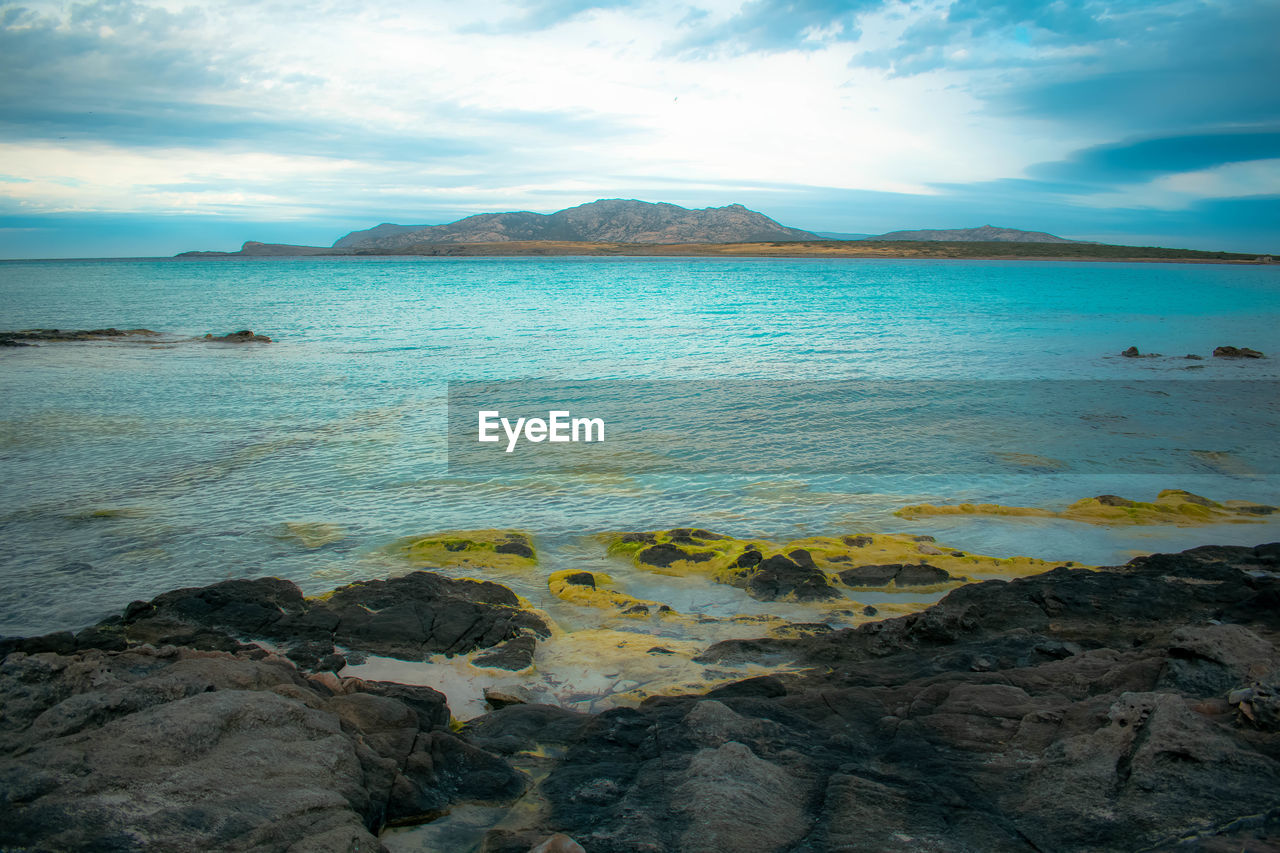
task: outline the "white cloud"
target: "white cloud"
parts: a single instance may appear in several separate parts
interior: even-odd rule
[[[1102,208],[1143,208],[1171,211],[1188,209],[1204,199],[1223,199],[1267,195],[1273,195],[1280,191],[1280,158],[1227,164],[1208,169],[1164,175],[1145,183],[1124,187],[1114,191],[1081,196],[1080,203],[1088,206]]]

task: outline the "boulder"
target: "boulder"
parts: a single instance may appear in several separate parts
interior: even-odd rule
[[[381,851],[376,835],[387,820],[407,818],[401,793],[410,789],[442,806],[477,799],[508,802],[523,790],[522,778],[499,757],[460,742],[437,727],[449,721],[443,698],[428,689],[347,679],[338,695],[306,679],[285,658],[145,646],[117,652],[92,649],[67,655],[10,653],[0,665],[0,791],[0,848],[44,850],[316,850]]]

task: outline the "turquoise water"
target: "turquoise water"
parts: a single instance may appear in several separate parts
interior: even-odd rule
[[[451,476],[445,464],[446,381],[485,379],[915,379],[1280,380],[1280,362],[1117,358],[1126,346],[1178,356],[1229,344],[1280,352],[1280,268],[1210,265],[826,260],[310,258],[0,262],[0,329],[150,327],[174,339],[249,328],[277,339],[272,345],[72,343],[0,350],[0,635],[84,625],[136,598],[231,577],[275,574],[292,578],[310,592],[389,569],[377,549],[400,537],[452,528],[517,527],[537,535],[547,571],[592,558],[578,539],[595,531],[696,525],[772,539],[857,530],[926,532],[966,550],[1099,563],[1121,561],[1135,552],[1219,542],[1255,543],[1280,538],[1276,523],[1195,529],[1102,529],[1066,522],[960,519],[907,522],[890,515],[902,504],[964,500],[1054,506],[1102,492],[1149,500],[1161,488],[1180,487],[1213,497],[1280,503],[1275,475],[1246,465],[1209,466],[1173,481],[1151,473],[1042,473],[914,471],[887,478],[786,471],[696,475],[653,472],[474,478]],[[296,521],[338,525],[344,538],[313,550],[280,534]],[[1278,401],[1265,398],[1257,407],[1268,418]]]

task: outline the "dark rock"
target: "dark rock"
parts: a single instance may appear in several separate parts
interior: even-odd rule
[[[503,554],[511,554],[528,558],[534,558],[535,552],[531,545],[524,541],[515,540],[498,543],[494,549],[496,553]]]
[[[596,589],[596,583],[594,573],[584,571],[571,574],[564,577],[564,581],[568,584],[588,587],[592,589]]]
[[[450,721],[450,714],[445,695],[427,686],[361,680],[359,687],[361,692],[394,699],[413,710],[417,716],[419,729],[424,731],[447,728]]]
[[[547,637],[550,631],[538,615],[521,608],[515,594],[498,584],[453,578],[421,571],[394,578],[354,583],[336,590],[322,600],[306,600],[294,584],[278,578],[227,581],[207,587],[178,590],[159,596],[148,603],[134,602],[125,610],[123,636],[131,643],[167,644],[233,652],[247,650],[249,641],[260,639],[283,645],[285,654],[312,671],[340,669],[343,664],[334,643],[354,652],[420,660],[433,653],[458,654],[491,647],[528,635]],[[525,655],[532,636],[513,645],[504,658],[512,662]]]
[[[496,754],[511,754],[527,748],[531,745],[542,746],[566,746],[579,741],[582,730],[593,718],[589,715],[547,705],[530,703],[508,705],[467,722],[462,733],[471,743]]]
[[[648,654],[670,655],[675,653],[671,650],[660,646],[654,646],[647,650]]]
[[[620,542],[629,544],[633,543],[656,544],[656,537],[650,533],[626,533],[620,537]]]
[[[1222,358],[1244,358],[1257,359],[1266,358],[1262,352],[1245,347],[1223,346],[1219,346],[1214,349],[1212,356]]]
[[[141,649],[115,653],[93,650],[73,655],[10,655],[0,667],[0,691],[6,711],[0,718],[0,816],[0,848],[52,850],[225,850],[341,849],[374,853],[391,774],[355,725],[347,732],[338,716],[321,708],[325,701],[288,664],[185,649]]]
[[[874,616],[878,614],[878,610],[874,606],[870,605],[866,605],[862,608],[861,613],[866,616]]]
[[[242,330],[221,336],[215,336],[211,334],[206,334],[202,340],[212,342],[235,343],[269,343],[273,341],[270,337],[263,335],[258,335],[249,330]]]
[[[711,560],[714,555],[710,552],[689,552],[675,545],[667,543],[660,543],[647,548],[638,553],[637,558],[640,562],[662,568],[670,567],[673,562],[680,560],[695,562],[705,562]]]
[[[0,666],[0,847],[23,849],[133,849],[141,837],[154,849],[377,849],[373,834],[383,823],[427,820],[460,803],[510,804],[531,784],[502,755],[540,780],[527,808],[511,809],[485,848],[524,850],[560,832],[594,853],[725,850],[1152,851],[1265,849],[1280,839],[1280,707],[1274,673],[1280,670],[1280,546],[1198,548],[1093,570],[1060,568],[1032,577],[963,585],[923,612],[835,631],[716,643],[697,658],[701,663],[790,665],[787,672],[726,684],[705,695],[652,696],[639,706],[589,715],[541,705],[511,704],[447,733],[442,703],[425,696],[427,716],[399,691],[424,689],[337,679],[329,672],[305,681],[285,660],[179,649],[10,654]],[[379,613],[420,588],[411,584],[352,593]],[[237,598],[199,599],[219,614]],[[470,589],[471,603],[491,593]]]
[[[1135,506],[1135,502],[1131,500],[1115,495],[1108,494],[1100,495],[1095,498],[1101,505],[1116,507],[1128,507]]]
[[[924,563],[920,564],[909,564],[902,566],[894,578],[895,584],[899,586],[915,586],[932,585],[950,582],[954,579],[947,571]]]
[[[763,561],[763,555],[759,550],[753,549],[749,549],[740,554],[735,562],[735,566],[741,568],[750,568],[755,566]]]
[[[1129,358],[1156,358],[1160,357],[1160,353],[1140,353],[1136,346],[1132,346],[1121,352],[1121,356]]]
[[[26,346],[28,341],[63,342],[74,341],[89,341],[128,337],[156,337],[159,333],[146,329],[127,329],[105,328],[92,330],[32,329],[10,332],[0,332],[0,337],[11,341],[13,346]]]
[[[1271,687],[1242,687],[1208,700],[1198,697],[1204,673],[1258,671],[1280,664],[1271,638],[1280,634],[1275,577],[1250,574],[1275,552],[1274,547],[1198,549],[1178,555],[1156,555],[1102,571],[1059,569],[1035,577],[967,585],[924,612],[822,635],[718,642],[698,659],[723,663],[797,661],[807,672],[729,684],[703,696],[654,696],[637,709],[618,709],[568,726],[559,734],[568,749],[540,787],[549,804],[548,819],[523,831],[565,832],[595,851],[736,849],[887,850],[1080,851],[1170,849],[1178,839],[1238,837],[1237,822],[1273,811],[1280,774],[1280,744],[1270,738]],[[507,730],[503,751],[514,754],[522,734]],[[1178,671],[1190,662],[1210,669]],[[531,720],[525,750],[538,729]]]
[[[1188,354],[1184,356],[1184,359],[1191,360],[1204,360],[1204,357],[1196,354]]]
[[[9,337],[0,337],[0,348],[7,347],[24,347],[35,346],[35,344],[19,341]]]
[[[743,578],[747,592],[757,599],[769,601],[790,597],[800,601],[821,600],[840,597],[840,593],[831,587],[824,572],[812,566],[801,566],[781,555],[776,555],[763,561],[753,568],[746,570]]]
[[[414,823],[439,814],[452,803],[497,803],[510,802],[525,792],[525,779],[501,758],[465,742],[444,731],[431,731],[419,735],[392,790],[387,808],[388,824]]]
[[[532,666],[536,647],[536,639],[531,635],[526,634],[509,640],[474,658],[473,663],[477,666],[503,669],[513,671],[519,671]]]
[[[284,654],[304,671],[313,672],[327,671],[336,672],[340,671],[347,663],[346,658],[336,653],[331,642],[311,640],[290,645],[284,650]]]
[[[325,601],[315,603],[314,608],[332,613],[338,619],[332,635],[336,643],[374,653],[416,661],[431,653],[460,654],[479,648],[487,648],[529,632],[542,637],[549,636],[549,629],[537,615],[521,609],[513,592],[497,584],[450,578],[434,573],[419,571],[395,578],[355,583],[335,590]]]
[[[840,571],[838,575],[843,583],[849,586],[860,587],[881,587],[888,586],[906,566],[905,564],[886,564],[861,566]]]
[[[787,689],[781,679],[776,676],[761,676],[727,684],[709,691],[706,695],[707,698],[723,699],[728,698],[773,698],[787,695]]]
[[[796,549],[787,553],[787,557],[796,564],[804,568],[815,568],[816,565],[809,551],[802,549]]]
[[[844,536],[841,540],[844,544],[853,547],[865,547],[873,543],[874,539],[871,535],[865,535]]]

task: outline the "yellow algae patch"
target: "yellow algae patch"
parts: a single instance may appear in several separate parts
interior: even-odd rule
[[[723,683],[780,671],[778,667],[751,666],[724,670],[692,660],[705,649],[705,643],[602,628],[581,630],[558,636],[552,641],[540,644],[537,665],[563,706],[593,712],[621,705],[635,705],[652,695],[702,693]]]
[[[510,530],[470,530],[466,531],[447,531],[423,537],[410,537],[399,541],[390,546],[391,552],[403,557],[420,566],[449,567],[477,566],[498,569],[520,569],[536,566],[537,558],[531,537],[526,533]]]
[[[608,535],[609,553],[628,558],[638,569],[671,575],[703,574],[720,583],[747,588],[752,595],[759,567],[772,565],[794,575],[808,571],[813,577],[808,586],[820,586],[822,576],[832,588],[848,587],[919,593],[946,591],[977,576],[1024,576],[1043,572],[1064,564],[1024,556],[998,557],[970,553],[934,542],[933,537],[896,534],[869,534],[807,537],[781,545],[758,539],[743,540],[699,528],[677,528],[672,530]],[[853,583],[846,579],[850,570],[873,566],[892,567],[883,578],[875,579],[860,571]],[[789,600],[791,593],[764,600]],[[818,593],[835,596],[841,606],[849,606],[842,597]]]
[[[642,618],[657,614],[675,614],[669,606],[653,601],[643,600],[608,588],[612,583],[612,578],[604,572],[593,572],[569,569],[553,573],[548,580],[548,586],[551,592],[562,600],[579,605],[617,611],[620,615],[637,618]]]
[[[1080,500],[1057,512],[1036,508],[1003,506],[997,504],[917,505],[900,508],[895,514],[904,518],[959,515],[1050,517],[1103,525],[1160,525],[1191,526],[1216,523],[1254,522],[1278,511],[1276,507],[1243,501],[1228,501],[1220,503],[1181,489],[1168,489],[1160,492],[1153,502],[1136,501],[1114,495],[1104,495]]]
[[[1024,556],[998,557],[969,553],[934,541],[932,537],[897,534],[860,534],[837,537],[812,537],[788,543],[784,550],[804,549],[810,554],[816,565],[826,571],[836,573],[852,568],[868,566],[906,564],[926,564],[943,570],[953,576],[955,582],[892,584],[887,588],[922,593],[949,589],[975,574],[990,575],[1022,576],[1044,572],[1063,564]],[[858,588],[877,588],[860,584]]]
[[[912,519],[928,516],[969,515],[1002,516],[1054,517],[1058,515],[1051,511],[1037,508],[1009,506],[988,503],[974,504],[969,502],[955,505],[936,505],[926,504],[905,506],[893,513],[901,518]]]
[[[287,522],[279,526],[274,534],[277,539],[294,543],[309,549],[316,549],[344,540],[346,535],[342,527],[334,524],[311,522]]]

